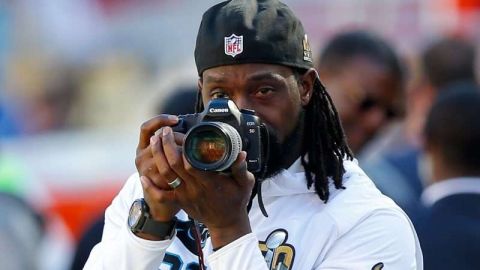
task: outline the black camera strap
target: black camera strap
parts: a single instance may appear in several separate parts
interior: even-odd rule
[[[262,187],[262,182],[264,181],[259,181],[257,185],[257,196],[259,207],[262,213],[265,217],[268,217],[268,215],[265,208],[263,201],[261,189]]]

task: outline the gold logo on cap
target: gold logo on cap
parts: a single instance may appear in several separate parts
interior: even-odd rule
[[[312,52],[309,44],[307,35],[305,34],[302,42],[303,44],[303,57],[304,61],[313,62],[312,59]]]

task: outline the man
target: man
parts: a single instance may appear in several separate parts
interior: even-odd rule
[[[468,40],[458,37],[444,37],[430,44],[422,53],[420,63],[423,74],[407,92],[407,108],[405,120],[399,128],[396,140],[379,158],[372,158],[366,162],[362,159],[362,166],[384,194],[392,198],[410,217],[414,221],[420,213],[420,197],[424,187],[423,180],[418,167],[421,151],[421,131],[427,114],[435,97],[441,92],[443,88],[453,83],[462,81],[469,82],[475,82],[475,70],[474,65],[476,56],[474,46]]]
[[[425,138],[425,149],[431,184],[422,195],[422,200],[427,208],[427,212],[417,227],[425,256],[425,269],[458,269],[467,270],[480,269],[480,234],[478,229],[480,225],[480,123],[478,116],[480,109],[480,89],[474,84],[457,84],[449,87],[442,93],[434,104],[427,118],[424,130]]]
[[[94,248],[85,269],[173,269],[203,269],[203,263],[210,269],[382,269],[384,265],[389,269],[423,269],[421,253],[414,229],[405,215],[392,201],[381,194],[357,165],[345,141],[336,111],[313,66],[310,46],[301,24],[288,7],[277,1],[229,1],[213,6],[204,14],[197,38],[195,58],[199,76],[199,99],[197,111],[202,111],[205,104],[217,98],[229,98],[241,109],[253,110],[268,127],[270,152],[266,172],[255,176],[247,170],[246,153],[242,151],[228,172],[197,171],[186,161],[180,147],[185,135],[173,132],[169,126],[177,124],[177,117],[162,115],[145,122],[142,126],[136,160],[138,174],[131,177],[106,212],[106,221],[102,242]],[[135,219],[135,213],[144,211],[149,210],[149,222],[154,228],[128,228],[127,219]],[[200,245],[198,227],[190,225],[186,214],[207,226],[209,236],[203,249],[207,261],[203,261]],[[128,213],[134,200],[144,197],[147,207],[137,201],[143,208]]]
[[[426,117],[435,99],[442,89],[456,82],[477,82],[475,65],[476,57],[476,50],[475,45],[472,41],[460,36],[445,36],[429,44],[421,56],[420,63],[423,74],[416,86],[408,92],[408,100],[410,109],[407,115],[407,122],[408,138],[414,146],[417,146],[421,137]]]
[[[387,146],[393,142],[397,143],[398,139],[399,122],[397,121],[402,110],[404,82],[404,72],[400,60],[391,45],[374,33],[361,30],[354,30],[335,34],[322,51],[318,63],[319,74],[336,107],[350,147],[356,155],[362,167],[382,192],[391,198],[410,215],[417,206],[403,203],[419,197],[414,194],[420,194],[422,186],[416,182],[412,184],[409,178],[405,178],[391,172],[391,162],[382,155],[389,151]]]
[[[404,76],[400,61],[391,46],[380,37],[370,32],[359,30],[338,33],[330,40],[322,51],[318,65],[319,74],[335,104],[348,140],[348,144],[355,154],[360,154],[368,143],[399,113],[402,93]]]

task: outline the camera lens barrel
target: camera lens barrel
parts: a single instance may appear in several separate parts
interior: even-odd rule
[[[201,170],[210,171],[223,171],[227,169],[233,164],[242,148],[242,138],[236,129],[230,125],[222,122],[202,122],[191,128],[186,135],[183,150],[186,158],[193,167]]]

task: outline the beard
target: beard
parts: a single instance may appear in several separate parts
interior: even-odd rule
[[[258,178],[262,180],[273,177],[285,169],[289,168],[293,163],[301,155],[301,145],[304,129],[304,111],[302,110],[299,114],[296,125],[290,134],[289,133],[281,143],[277,131],[271,127],[267,125],[268,135],[268,152],[266,168],[262,174]]]

